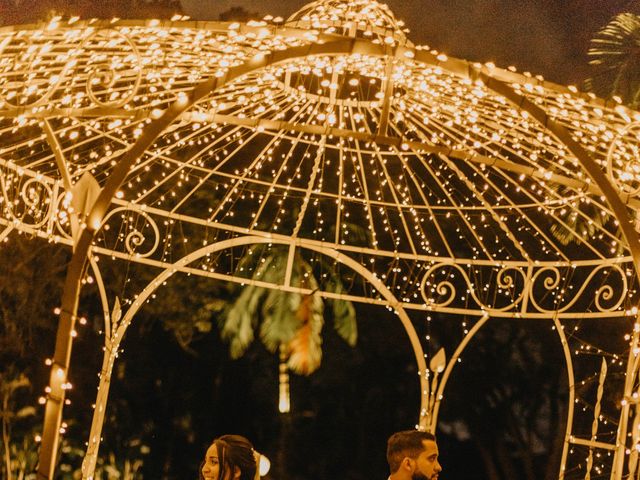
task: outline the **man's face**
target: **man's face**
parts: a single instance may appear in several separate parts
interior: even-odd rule
[[[423,440],[424,449],[414,461],[414,469],[412,473],[412,480],[436,480],[442,468],[438,461],[438,453],[439,455],[437,444],[431,440]]]

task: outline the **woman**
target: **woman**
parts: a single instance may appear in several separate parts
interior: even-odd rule
[[[238,435],[224,435],[214,440],[206,453],[205,458],[201,466],[200,475],[200,480],[254,480],[256,477],[257,466],[256,465],[256,455],[252,445],[246,438]]]

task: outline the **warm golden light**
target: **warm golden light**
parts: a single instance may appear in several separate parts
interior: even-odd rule
[[[92,256],[143,264],[170,274],[185,273],[299,294],[313,292],[323,300],[348,299],[386,307],[400,315],[412,312],[430,326],[432,312],[458,319],[461,342],[471,341],[477,325],[491,319],[551,319],[568,357],[604,356],[608,353],[581,340],[583,321],[637,316],[638,293],[633,257],[618,228],[628,225],[605,194],[607,182],[625,197],[623,208],[635,213],[640,207],[640,115],[615,101],[605,102],[571,87],[552,85],[539,76],[453,58],[427,46],[415,46],[388,6],[369,0],[320,0],[305,6],[286,20],[267,16],[263,21],[200,24],[176,15],[171,21],[108,21],[53,18],[46,26],[0,30],[0,214],[6,236],[13,229],[76,248],[79,231],[91,236]],[[427,355],[432,363],[420,367],[421,419],[432,414],[440,398],[435,391],[461,356],[443,353]],[[136,309],[166,282],[166,276],[144,291],[144,301],[133,293],[114,309],[113,322]],[[124,179],[98,215],[93,203],[125,159]],[[279,373],[278,410],[283,413],[291,411],[289,375],[285,362]],[[104,328],[111,333],[106,365],[113,366],[124,330]],[[282,276],[272,275],[267,259],[281,248],[286,252]],[[622,341],[632,356],[638,352],[638,322]],[[627,350],[609,354],[609,370],[623,366]],[[302,281],[294,276],[298,257],[312,266]],[[61,368],[52,375],[56,387],[71,388]],[[581,390],[595,393],[608,372],[588,371],[599,385]],[[593,439],[567,435],[572,445],[595,446]],[[89,457],[94,462],[101,434],[93,432]],[[579,406],[592,414],[598,401],[595,396]],[[338,288],[332,272],[350,279]],[[105,411],[106,394],[96,405],[97,415]],[[84,284],[101,283],[99,276],[84,276]],[[422,340],[430,347],[436,339],[429,330]],[[108,385],[111,372],[101,374],[102,385]],[[622,400],[628,408],[633,391]],[[70,328],[65,339],[78,334]]]

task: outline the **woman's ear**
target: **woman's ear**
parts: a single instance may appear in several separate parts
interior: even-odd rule
[[[235,466],[234,468],[233,477],[234,480],[239,480],[239,479],[241,475],[241,471],[239,467]]]

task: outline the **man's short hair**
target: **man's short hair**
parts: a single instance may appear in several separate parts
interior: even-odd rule
[[[435,441],[435,437],[432,433],[415,430],[408,430],[395,433],[388,439],[387,446],[387,459],[391,473],[395,473],[399,468],[403,459],[407,457],[416,459],[424,449],[423,441],[427,440],[431,441]]]

